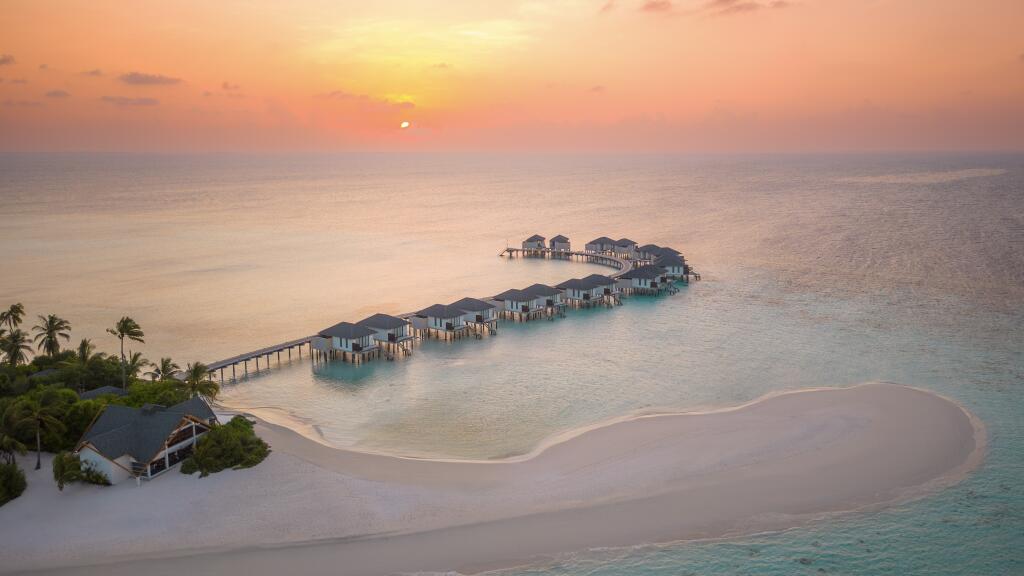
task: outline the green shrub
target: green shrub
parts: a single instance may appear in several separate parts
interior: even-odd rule
[[[225,425],[216,426],[203,436],[197,443],[194,453],[182,463],[181,473],[190,474],[199,471],[201,477],[227,469],[239,469],[252,467],[263,461],[270,452],[269,446],[254,433],[252,423],[240,416],[236,416]]]
[[[0,463],[0,506],[13,499],[21,495],[27,485],[23,471],[18,467],[16,463]]]

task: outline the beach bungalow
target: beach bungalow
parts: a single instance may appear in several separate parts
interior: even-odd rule
[[[591,298],[598,298],[603,297],[609,300],[618,303],[621,292],[615,279],[608,276],[597,274],[592,274],[581,279],[592,286],[591,291]]]
[[[425,320],[425,324],[420,330],[420,336],[425,337],[432,337],[447,340],[454,340],[462,337],[468,329],[465,323],[465,311],[457,307],[449,305],[436,304],[416,312],[416,316]]]
[[[373,340],[381,347],[392,352],[400,352],[407,355],[411,353],[411,342],[414,338],[410,322],[406,319],[381,313],[373,315],[358,322],[355,324],[374,330]]]
[[[658,266],[665,269],[668,276],[675,279],[685,278],[688,272],[688,267],[683,257],[676,254],[666,253],[655,260],[654,265]]]
[[[93,421],[83,435],[74,450],[81,460],[106,476],[112,485],[130,478],[151,479],[169,470],[191,454],[197,441],[218,422],[215,414],[203,399],[195,397],[170,407],[148,404],[140,408],[108,404]]]
[[[463,322],[470,330],[480,333],[495,333],[498,318],[497,311],[497,306],[488,302],[474,298],[466,297],[452,303],[449,306],[463,311]]]
[[[502,307],[499,313],[502,318],[518,321],[524,321],[532,319],[540,315],[543,311],[536,306],[536,301],[537,297],[533,294],[517,289],[510,289],[493,297],[493,300],[501,303]]]
[[[522,249],[527,251],[536,250],[542,250],[546,248],[545,243],[545,237],[536,234],[531,236],[522,242]]]
[[[375,338],[377,331],[372,328],[348,322],[342,322],[319,332],[319,338],[313,340],[312,345],[314,349],[319,351],[330,358],[340,358],[344,361],[359,363],[371,358],[379,357],[381,350]]]
[[[602,236],[591,241],[585,245],[585,251],[591,253],[602,253],[610,250],[614,247],[615,241],[607,237]]]
[[[569,238],[562,235],[557,235],[549,240],[549,246],[552,251],[563,252],[567,252],[571,251]]]
[[[646,265],[631,270],[619,276],[619,286],[625,293],[640,294],[658,294],[667,289],[667,277],[666,272],[663,268],[652,265]]]

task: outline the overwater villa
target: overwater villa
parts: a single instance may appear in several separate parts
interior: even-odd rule
[[[600,254],[612,250],[615,244],[615,241],[607,237],[602,236],[591,241],[585,245],[585,252]]]
[[[686,279],[688,271],[688,267],[683,257],[669,252],[668,252],[654,260],[654,265],[665,269],[667,274],[670,278],[681,279]]]
[[[376,340],[377,330],[369,327],[347,322],[342,322],[318,332],[318,337],[311,339],[311,345],[314,350],[319,352],[327,358],[339,358],[345,361],[357,363],[380,356],[381,349]]]
[[[628,259],[632,259],[637,257],[637,243],[627,238],[622,238],[614,243],[612,250],[615,254]]]
[[[421,337],[431,337],[446,340],[452,340],[460,338],[465,335],[467,328],[465,321],[466,311],[451,305],[436,304],[415,313],[416,316],[424,320],[423,325],[416,327]]]
[[[592,294],[596,296],[602,296],[610,303],[621,304],[620,296],[621,292],[616,279],[608,276],[595,273],[583,278],[584,281],[590,283],[594,288]]]
[[[619,287],[627,294],[659,294],[670,289],[669,282],[665,269],[652,265],[645,265],[626,272],[618,277]]]
[[[545,241],[545,237],[536,234],[531,236],[522,242],[522,250],[543,250],[546,248]]]
[[[411,323],[406,319],[381,313],[377,313],[360,321],[355,324],[374,330],[373,340],[389,354],[400,353],[406,355],[411,354],[411,342],[414,338]]]
[[[83,463],[87,463],[106,476],[112,485],[133,477],[138,481],[151,479],[169,470],[191,454],[197,441],[217,423],[216,415],[205,401],[198,396],[171,407],[149,404],[139,408],[108,404],[93,421],[74,450]]]
[[[492,334],[496,332],[498,317],[497,310],[497,306],[489,302],[474,298],[466,297],[450,304],[449,306],[463,311],[463,323],[472,331],[479,334],[486,333]]]
[[[549,240],[549,246],[552,251],[561,252],[571,252],[570,239],[563,235],[556,235]]]
[[[653,244],[646,244],[648,245],[641,246],[637,248],[637,253],[636,258],[642,260],[647,260],[652,261],[661,255],[661,247]]]
[[[517,321],[525,321],[530,320],[542,314],[542,310],[537,307],[535,301],[538,297],[531,293],[521,290],[515,289],[509,289],[493,297],[495,301],[502,303],[502,308],[499,313],[501,318]]]
[[[538,283],[523,289],[523,292],[533,295],[534,299],[533,303],[534,307],[540,309],[552,318],[556,315],[564,315],[563,309],[565,306],[563,291],[558,288]]]

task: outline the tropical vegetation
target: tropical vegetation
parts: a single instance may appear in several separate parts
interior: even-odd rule
[[[252,422],[241,416],[236,416],[226,424],[215,427],[198,441],[194,453],[181,464],[181,473],[188,474],[199,472],[201,477],[227,469],[241,469],[255,466],[265,459],[270,452],[269,445],[255,434]]]
[[[188,363],[184,371],[171,357],[161,357],[159,362],[151,363],[139,352],[127,350],[126,342],[145,343],[145,333],[131,316],[124,316],[106,331],[119,339],[119,350],[112,355],[99,351],[89,338],[77,338],[78,346],[67,347],[72,335],[72,323],[56,314],[40,315],[30,334],[23,329],[27,311],[22,304],[0,308],[0,505],[24,491],[25,477],[19,466],[19,457],[34,451],[35,469],[42,468],[42,452],[54,453],[54,479],[59,488],[73,482],[103,483],[103,475],[79,461],[73,452],[85,431],[106,405],[115,404],[137,407],[147,404],[170,406],[196,396],[212,401],[220,390],[206,366],[199,362]],[[265,443],[252,441],[236,424],[205,450],[199,460],[208,472],[218,468],[220,460],[226,460],[230,467],[251,465],[265,457]],[[83,400],[78,395],[102,387],[115,387],[125,391]],[[238,450],[253,450],[252,454],[240,455]]]

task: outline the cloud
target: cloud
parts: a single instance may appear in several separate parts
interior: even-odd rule
[[[747,13],[757,11],[764,9],[779,9],[791,6],[792,2],[785,0],[711,0],[703,6],[702,10],[707,13],[714,15],[729,15]]]
[[[613,11],[616,7],[616,0],[607,0],[602,6],[599,11],[601,13],[607,13]]]
[[[81,75],[85,76],[98,77],[103,76],[103,72],[99,69],[94,69],[90,70],[81,72]]]
[[[45,93],[46,98],[52,98],[59,99],[66,98],[70,97],[70,93],[64,90],[52,90]]]
[[[12,79],[11,82],[13,84],[28,84],[28,83],[27,79],[23,78],[20,78],[16,79]]]
[[[240,90],[240,85],[236,84],[232,84],[226,81],[224,81],[221,86],[222,90],[227,91],[236,91]]]
[[[364,94],[357,94],[351,93],[341,90],[337,90],[327,93],[318,95],[316,97],[334,100],[374,106],[385,106],[403,109],[410,109],[415,107],[414,103],[406,101],[394,101],[383,98],[377,98]]]
[[[40,70],[48,70],[48,65],[44,63],[45,64],[40,64],[38,68]]]
[[[135,72],[125,74],[121,75],[118,79],[125,84],[136,85],[171,85],[180,83],[182,79],[170,77],[157,74],[151,74]]]
[[[595,86],[590,87],[589,92],[599,94],[603,94],[606,90],[605,86],[601,85],[595,85]]]
[[[448,69],[452,67],[448,64],[449,63],[444,62],[440,62],[432,65],[431,67],[435,69]]]
[[[7,54],[2,54],[0,57],[0,66],[5,65],[10,65],[15,63],[15,59],[13,55]]]
[[[21,100],[12,100],[8,99],[3,102],[3,106],[16,107],[38,107],[42,106],[42,103],[37,101]]]
[[[1024,63],[1024,52],[1023,52],[1018,56],[1018,60],[1023,63]]]
[[[664,13],[672,11],[673,7],[673,4],[671,0],[646,0],[643,5],[641,5],[640,10],[644,12],[657,13]]]
[[[159,104],[159,100],[152,98],[145,97],[139,98],[115,96],[103,96],[101,100],[119,107],[131,107],[154,106]]]

